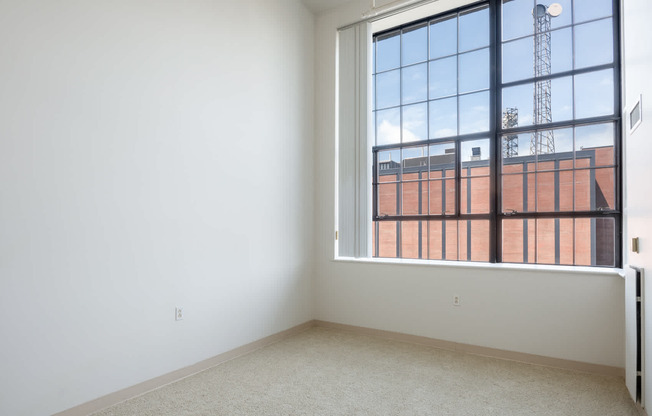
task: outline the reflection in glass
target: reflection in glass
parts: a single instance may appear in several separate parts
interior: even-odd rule
[[[402,73],[402,96],[401,98],[402,104],[408,104],[427,100],[428,88],[428,83],[427,64],[425,63],[403,68],[401,71]]]

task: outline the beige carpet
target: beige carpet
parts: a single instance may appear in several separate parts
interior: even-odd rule
[[[566,415],[609,416],[638,415],[621,379],[531,365],[375,338],[332,329],[313,328],[295,336],[159,389],[96,413],[96,416],[121,415],[439,415]]]

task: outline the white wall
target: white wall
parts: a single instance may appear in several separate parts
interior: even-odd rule
[[[206,1],[126,1],[0,1],[0,281],[0,415],[40,415],[51,414],[210,357],[312,319],[311,270],[313,207],[313,16],[296,0]],[[185,321],[174,322],[174,306],[185,306]]]
[[[644,294],[646,315],[645,328],[645,347],[644,394],[648,409],[652,403],[652,269],[652,206],[650,178],[650,157],[652,153],[652,73],[652,47],[649,42],[652,37],[652,3],[648,0],[623,0],[624,62],[625,95],[624,99],[625,111],[630,110],[642,93],[643,99],[643,122],[631,135],[627,134],[625,141],[627,209],[627,244],[629,248],[629,238],[640,237],[640,254],[629,253],[629,263],[646,269],[646,281]]]
[[[568,272],[496,267],[423,266],[334,261],[334,220],[335,100],[336,27],[358,20],[368,7],[369,1],[357,0],[346,6],[319,16],[316,23],[316,162],[318,171],[316,201],[316,272],[315,294],[317,319],[399,332],[488,347],[619,367],[624,367],[624,280],[614,273]],[[461,295],[462,304],[459,308],[452,305],[453,294]]]

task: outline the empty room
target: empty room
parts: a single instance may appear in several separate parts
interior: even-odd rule
[[[652,94],[652,2],[645,0],[43,0],[0,0],[0,416],[158,415],[647,415],[652,398],[652,319],[645,319],[652,292],[644,273],[652,264],[652,163],[652,114],[648,101]]]

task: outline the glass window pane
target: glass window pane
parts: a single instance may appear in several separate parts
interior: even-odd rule
[[[464,95],[459,97],[459,130],[460,134],[464,134],[489,131],[489,91],[483,92]]]
[[[407,104],[427,100],[428,88],[428,84],[427,63],[407,67],[402,69],[402,104]]]
[[[564,28],[566,29],[554,30],[551,33],[551,74],[572,70],[573,60],[572,37],[572,32],[571,28]],[[571,16],[569,12],[567,16]]]
[[[504,135],[502,139],[503,169],[504,173],[522,172],[523,164],[529,161],[534,162],[534,158],[526,159],[522,158],[531,155],[531,149],[532,133],[522,133],[520,134],[514,134]],[[506,113],[503,113],[503,127],[505,128],[518,126],[518,114],[511,113],[511,116]],[[513,125],[509,123],[509,118],[514,116],[516,120]]]
[[[400,170],[400,150],[396,149],[394,150],[378,152],[378,168],[377,173],[379,182],[384,182],[397,181]]]
[[[503,114],[507,113],[507,109],[515,109],[518,113],[518,121],[517,126],[523,126],[532,125],[533,121],[533,107],[534,85],[531,83],[503,89],[502,96]]]
[[[429,94],[431,99],[439,98],[457,94],[457,57],[451,57],[429,62],[429,69],[430,73],[429,78]]]
[[[551,117],[553,122],[571,120],[573,117],[573,106],[572,83],[571,77],[564,77],[562,78],[558,78],[551,80]]]
[[[458,222],[459,256],[459,260],[476,261],[489,261],[489,221],[481,220],[463,220]]]
[[[576,218],[574,227],[575,235],[575,264],[578,265],[591,266],[595,261],[595,250],[593,249],[592,238],[594,234],[594,220],[590,218]]]
[[[613,62],[613,28],[611,19],[606,19],[584,24],[578,25],[574,28],[575,32],[575,67],[580,68],[611,63]]]
[[[400,66],[400,32],[394,32],[376,38],[376,51],[375,55],[376,59],[376,72],[386,71],[387,70],[397,68]]]
[[[558,196],[556,186],[555,176],[556,176],[555,172],[541,172],[537,174],[536,190],[537,194],[537,203],[536,208],[537,212],[550,212],[557,211],[558,201]]]
[[[490,204],[490,178],[487,176],[483,177],[478,177],[462,179],[460,189],[461,197],[460,208],[462,213],[488,213]]]
[[[378,223],[378,257],[393,258],[397,257],[397,223],[394,221],[379,221]]]
[[[573,6],[574,22],[578,23],[603,17],[612,16],[612,0],[573,0]]]
[[[504,175],[502,178],[502,211],[507,213],[512,212],[529,212],[535,210],[534,198],[535,192],[535,174],[514,174],[512,175]]]
[[[427,221],[403,221],[400,226],[401,228],[401,258],[407,258],[416,259],[427,258],[428,231],[427,229]]]
[[[430,59],[435,59],[440,57],[452,55],[457,53],[457,19],[456,15],[451,17],[447,17],[433,22],[430,27]]]
[[[429,120],[430,138],[438,138],[454,136],[457,134],[457,97],[453,97],[429,102]]]
[[[400,143],[401,136],[400,121],[400,108],[392,108],[394,109],[383,110],[375,112],[376,116],[376,144],[379,145],[396,144]]]
[[[455,146],[453,142],[444,142],[446,143],[441,143],[430,145],[429,151],[430,161],[430,178],[454,177],[455,161]]]
[[[615,209],[615,168],[604,168],[602,169],[596,169],[594,174],[595,178],[594,192],[595,194],[595,205],[596,209],[611,210]]]
[[[614,114],[614,99],[613,70],[609,69],[595,72],[591,72],[575,76],[575,116],[577,119]]]
[[[575,209],[579,211],[584,211],[604,209],[615,209],[615,168],[604,168],[602,169],[589,169],[577,170],[575,173]]]
[[[558,228],[556,231],[556,219],[536,219],[536,249],[537,263],[542,264],[557,264],[556,257],[558,258],[559,252],[558,248],[556,246],[556,234],[558,234]]]
[[[428,214],[428,181],[414,181],[410,182],[403,182],[402,187],[402,215],[413,215]]]
[[[404,29],[402,36],[402,46],[401,50],[402,54],[402,64],[403,66],[425,61],[428,59],[427,25],[423,24],[418,26]]]
[[[562,164],[564,160],[572,161],[573,157],[573,131],[571,128],[559,129],[539,130],[532,135],[537,140],[541,139],[544,144],[548,142],[548,138],[552,144],[551,148],[546,146],[537,146],[539,154],[537,168],[538,171],[547,170],[556,170],[564,168]],[[572,168],[572,162],[565,165],[566,168]],[[540,135],[536,133],[541,133]]]
[[[429,221],[429,259],[442,260],[457,260],[458,256],[457,225],[457,221]]]
[[[399,201],[398,197],[400,189],[400,183],[382,183],[377,186],[378,217],[398,215],[399,211],[398,203]]]
[[[602,124],[575,127],[575,155],[577,167],[586,167],[609,166],[615,163],[614,145],[615,137],[615,128],[612,123]]]
[[[482,49],[477,51],[466,53],[459,55],[459,92],[463,93],[486,89],[489,89],[489,49]]]
[[[502,82],[506,83],[523,79],[533,78],[534,72],[533,37],[527,37],[525,38],[507,42],[502,45]]]
[[[415,147],[409,147],[402,149],[402,181],[425,179],[428,177],[428,161],[427,156],[428,148],[425,146],[419,146]]]
[[[402,107],[402,121],[403,125],[402,132],[402,139],[403,143],[418,141],[427,139],[428,131],[427,116],[428,118],[428,107],[427,103],[422,103]]]
[[[376,75],[376,109],[381,109],[400,105],[400,70],[396,70],[392,71],[386,72]]]
[[[502,69],[502,78],[504,83],[530,78],[534,76],[534,37],[527,37],[511,41],[503,44]],[[572,69],[572,33],[570,27],[565,29],[555,30],[551,32],[551,56],[550,60],[551,65],[550,74],[554,74]]]
[[[553,3],[557,3],[561,6],[561,13],[557,16],[551,18],[551,28],[553,29],[561,27],[570,25],[572,22],[572,11],[571,0],[555,0],[545,4],[549,6]]]
[[[615,222],[613,218],[577,218],[575,221],[575,265],[600,266],[613,267],[615,264]]]
[[[558,234],[556,237],[559,255],[558,255],[556,264],[565,265],[574,265],[574,220],[571,218],[562,218],[560,219],[555,219]]]
[[[535,220],[529,219],[506,219],[502,221],[502,262],[525,263],[535,263]]]
[[[460,36],[459,43],[459,52],[462,52],[483,47],[489,45],[489,9],[486,7],[468,12],[461,13],[459,17],[459,32]]]
[[[555,173],[558,175],[558,186],[559,192],[558,201],[559,199],[557,211],[569,212],[574,210],[574,172],[571,170],[566,170]]]
[[[461,177],[490,175],[489,174],[490,143],[489,139],[481,139],[479,140],[471,140],[462,142],[460,146],[461,158]]]
[[[594,265],[612,267],[615,265],[615,222],[613,218],[597,218],[594,220],[595,224],[595,233],[592,242],[595,247],[596,256]]]
[[[506,40],[533,34],[533,22],[532,11],[534,4],[534,0],[503,0],[502,5],[502,23],[503,39]]]

